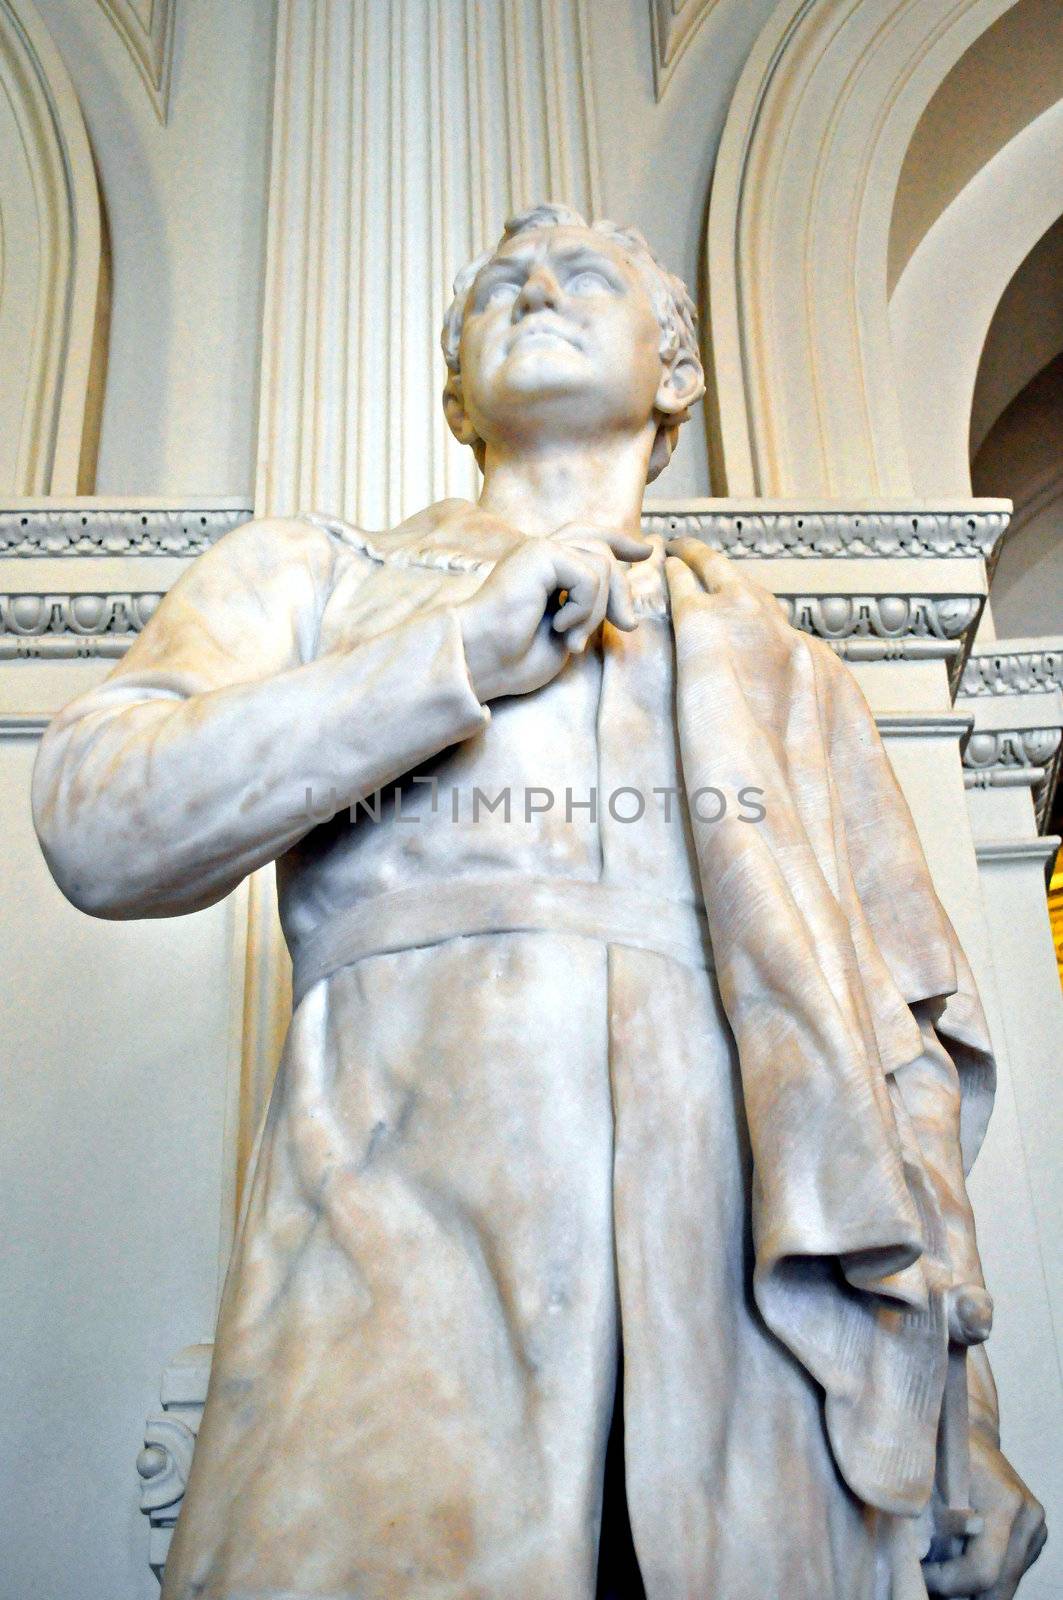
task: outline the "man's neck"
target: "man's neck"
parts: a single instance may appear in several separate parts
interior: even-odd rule
[[[580,523],[638,535],[651,440],[626,438],[592,442],[552,442],[537,450],[522,449],[508,452],[489,446],[485,463],[485,479],[479,502],[480,508],[530,536],[545,536],[570,523]]]

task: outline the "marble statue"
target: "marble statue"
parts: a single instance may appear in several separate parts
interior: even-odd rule
[[[1042,1510],[999,1452],[994,1389],[981,1349],[989,1318],[964,1178],[988,1117],[993,1065],[971,974],[933,891],[911,820],[855,679],[825,645],[789,628],[776,601],[698,541],[642,538],[640,504],[704,387],[690,299],[636,232],[545,205],[510,221],[499,245],[460,273],[444,330],[447,421],[484,469],[480,502],[442,501],[390,532],[370,535],[327,515],[252,522],[227,535],[186,571],[110,678],[57,716],[42,742],[33,788],[37,829],[54,877],[74,905],[103,918],[175,916],[213,903],[274,859],[295,977],[295,1008],[223,1296],[209,1397],[162,1591],[171,1600],[583,1600],[595,1594],[606,1450],[621,1372],[626,1516],[648,1600],[908,1600],[925,1594],[1009,1597],[1044,1540]]]

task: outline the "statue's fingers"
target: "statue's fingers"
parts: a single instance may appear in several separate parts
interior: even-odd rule
[[[1005,1562],[1000,1579],[987,1590],[978,1591],[978,1600],[1013,1600],[1026,1567],[1018,1556],[1018,1565],[1014,1565],[1010,1556]]]
[[[1046,1545],[1048,1536],[1047,1524],[1043,1511],[1041,1511],[1037,1521],[1037,1525],[1031,1537],[1027,1558],[1027,1568],[1038,1560]]]
[[[600,584],[600,572],[587,555],[565,547],[552,547],[550,551],[551,571],[550,581],[552,589],[565,591],[566,597],[552,620],[555,632],[567,632],[581,619],[588,615],[597,595]]]
[[[614,626],[623,631],[634,631],[639,624],[632,596],[630,583],[626,571],[615,561],[610,571],[607,617]]]
[[[999,1544],[985,1532],[972,1539],[961,1555],[941,1562],[923,1564],[923,1576],[929,1593],[936,1596],[949,1597],[953,1600],[968,1600],[971,1596],[983,1597],[1000,1575]]]
[[[574,544],[595,543],[604,544],[618,560],[639,561],[647,558],[652,552],[652,546],[649,540],[640,534],[582,523],[571,523],[563,526],[549,537]]]
[[[607,609],[609,592],[609,565],[605,559],[586,552],[564,551],[559,549],[555,553],[555,569],[558,585],[568,591],[566,600],[553,619],[554,631],[566,634],[566,646],[573,651],[583,650],[590,636],[603,620]]]
[[[696,574],[707,591],[714,592],[735,582],[726,557],[703,542],[689,535],[683,535],[667,542],[668,553],[678,558]]]
[[[704,590],[690,566],[679,557],[668,555],[665,562],[666,574],[670,592],[674,602],[696,598],[704,594]]]
[[[573,628],[568,639],[569,648],[577,653],[582,652],[586,647],[591,637],[606,617],[609,603],[610,585],[608,576],[603,574],[599,580],[599,587],[589,612],[585,619]]]
[[[1012,1600],[1026,1571],[1039,1557],[1048,1537],[1041,1508],[1024,1507],[1015,1520],[998,1580],[985,1596],[985,1600]]]
[[[618,559],[630,562],[642,561],[652,554],[652,546],[649,540],[640,534],[637,535],[622,531],[616,531],[606,534],[606,541]]]
[[[626,567],[614,552],[612,544],[599,537],[592,538],[588,536],[572,541],[566,540],[566,545],[585,553],[603,565],[601,569],[608,577],[610,589],[607,616],[622,631],[632,631],[638,624],[630,597],[630,586]]]

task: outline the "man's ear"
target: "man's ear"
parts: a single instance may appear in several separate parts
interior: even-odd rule
[[[705,382],[700,362],[686,352],[680,351],[672,360],[665,364],[654,406],[658,413],[669,418],[683,419],[683,414],[705,393]]]
[[[447,423],[459,443],[475,448],[480,443],[478,435],[465,411],[461,392],[460,377],[454,373],[449,373],[443,393],[443,406]]]

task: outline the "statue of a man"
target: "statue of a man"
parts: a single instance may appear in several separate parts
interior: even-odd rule
[[[624,1472],[632,1538],[649,1600],[899,1600],[924,1593],[920,1562],[937,1532],[957,1532],[936,1458],[946,1365],[985,1332],[985,1302],[965,1184],[992,1083],[981,1013],[869,714],[848,670],[825,647],[791,629],[770,597],[693,539],[666,547],[639,534],[645,485],[703,390],[693,307],[638,234],[548,205],[513,220],[495,249],[460,274],[444,331],[447,421],[476,452],[485,476],[479,504],[445,500],[383,536],[323,516],[253,522],[227,535],[170,592],[123,662],[52,724],[35,775],[35,818],[49,864],[75,905],[103,917],[168,916],[205,907],[275,859],[284,928],[294,956],[295,1010],[231,1264],[191,1482],[166,1569],[166,1600],[588,1600],[595,1593],[604,1464],[623,1353]],[[922,1572],[932,1593],[1008,1597],[1044,1539],[1038,1506],[998,1452],[989,1370],[972,1355],[970,1499],[984,1524],[949,1551],[938,1537]]]

